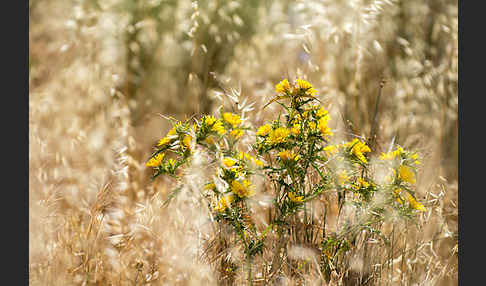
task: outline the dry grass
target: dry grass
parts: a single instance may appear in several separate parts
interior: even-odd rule
[[[387,150],[392,141],[425,154],[416,189],[428,209],[413,225],[390,221],[380,226],[392,244],[368,243],[364,233],[360,236],[354,249],[341,258],[340,270],[332,273],[328,285],[457,285],[457,155],[457,1],[262,1],[249,4],[243,1],[201,1],[196,5],[180,1],[154,1],[135,7],[132,1],[74,1],[30,0],[29,143],[29,285],[221,285],[247,283],[245,271],[225,272],[226,267],[242,263],[239,250],[228,240],[218,240],[225,232],[211,221],[207,207],[197,195],[210,174],[203,162],[195,162],[183,180],[188,183],[168,205],[163,204],[176,183],[168,178],[153,180],[145,163],[155,142],[169,130],[168,124],[158,113],[185,119],[196,113],[215,111],[223,98],[227,110],[254,103],[253,110],[247,113],[248,123],[257,126],[275,116],[279,106],[262,107],[273,95],[274,85],[284,77],[304,76],[315,85],[323,102],[332,104],[330,109],[338,139],[347,139],[349,133],[368,136],[371,132],[380,82],[386,80],[378,105],[375,149],[379,152]],[[320,257],[311,246],[303,244],[296,238],[286,242],[284,260],[272,278],[264,267],[253,269],[254,284],[323,285],[319,267],[303,266],[304,271],[294,268],[302,262],[317,263]],[[276,253],[265,252],[254,265],[270,264]],[[314,210],[317,217],[327,199],[331,205],[333,198],[324,198]],[[331,216],[329,228],[338,228]],[[269,236],[269,243],[278,243],[278,238]],[[223,93],[235,97],[237,104]]]

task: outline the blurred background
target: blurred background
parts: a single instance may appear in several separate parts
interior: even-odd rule
[[[317,90],[320,98],[331,111],[334,127],[346,133],[369,136],[376,115],[376,152],[386,152],[392,142],[421,152],[424,158],[418,182],[424,191],[439,184],[445,187],[440,223],[447,223],[453,238],[457,233],[458,118],[458,3],[453,0],[395,0],[247,1],[104,0],[29,0],[29,116],[30,284],[35,285],[64,285],[61,281],[103,281],[138,279],[137,265],[145,265],[144,275],[155,281],[162,271],[161,253],[167,253],[171,244],[158,244],[150,232],[164,231],[163,225],[151,222],[145,206],[140,217],[140,205],[153,203],[154,194],[163,194],[170,182],[150,180],[151,171],[144,166],[155,143],[172,127],[160,114],[182,119],[214,112],[223,104],[228,111],[241,112],[238,107],[252,105],[253,109],[245,113],[251,125],[258,126],[279,112],[278,105],[261,109],[274,95],[274,85],[283,79],[306,78]],[[130,243],[135,246],[125,252],[118,250]],[[151,231],[140,230],[134,224],[142,224]],[[99,256],[92,256],[96,249],[103,249]]]

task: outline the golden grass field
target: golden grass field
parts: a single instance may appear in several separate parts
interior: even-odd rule
[[[29,285],[458,285],[458,2],[449,0],[353,0],[263,1],[89,0],[29,0]],[[225,225],[214,220],[213,212],[201,198],[203,186],[212,175],[210,166],[197,156],[187,168],[181,171],[179,181],[166,175],[151,179],[153,172],[146,164],[159,140],[172,128],[167,116],[180,120],[200,118],[202,114],[218,114],[219,108],[239,115],[250,129],[240,142],[241,149],[250,146],[258,127],[276,118],[283,109],[277,104],[266,105],[275,95],[275,86],[284,79],[305,78],[317,91],[317,98],[329,111],[334,142],[350,140],[355,136],[368,139],[375,133],[370,161],[396,144],[419,153],[421,158],[413,190],[426,209],[411,220],[388,218],[377,226],[390,243],[385,244],[368,232],[359,233],[350,249],[336,254],[332,263],[324,262],[320,243],[306,243],[296,235],[281,236],[271,232],[266,239],[262,253],[253,260],[250,274],[241,246]],[[316,198],[311,209],[312,227],[326,226],[322,239],[342,228],[341,221],[354,220],[346,211],[339,215],[334,194]],[[257,225],[265,226],[268,210],[264,195],[270,184],[263,179],[255,183],[258,202],[253,205]],[[300,215],[289,221],[293,234],[307,228]],[[170,194],[181,181],[185,187],[167,203]]]

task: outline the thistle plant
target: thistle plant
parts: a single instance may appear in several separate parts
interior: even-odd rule
[[[146,165],[154,168],[154,178],[164,174],[177,178],[190,163],[196,149],[207,153],[208,165],[214,166],[212,180],[201,186],[201,193],[211,211],[211,216],[216,224],[230,227],[238,244],[242,246],[247,264],[247,279],[250,284],[253,280],[251,266],[255,258],[266,250],[273,251],[274,255],[268,277],[279,271],[282,259],[278,254],[291,243],[313,245],[321,253],[318,265],[323,280],[329,281],[331,272],[338,271],[336,265],[356,243],[361,232],[367,233],[366,239],[379,238],[385,245],[389,240],[380,230],[380,226],[394,214],[405,219],[411,219],[426,208],[416,197],[414,190],[417,168],[420,164],[418,153],[406,150],[397,145],[394,149],[375,158],[370,158],[371,150],[363,137],[337,143],[332,141],[335,132],[330,127],[331,116],[327,108],[319,104],[317,92],[310,83],[299,77],[294,83],[284,79],[275,86],[276,96],[266,105],[276,103],[283,108],[277,118],[253,130],[240,115],[219,109],[219,116],[208,115],[182,122],[174,120],[172,129],[160,140]],[[316,219],[317,205],[318,200],[334,203],[338,220],[344,208],[352,210],[346,216],[346,221],[331,232],[326,232],[326,217],[334,207],[328,204]],[[250,202],[258,200],[257,194],[269,195],[272,199],[266,224],[262,226],[255,222],[255,211]],[[239,141],[246,136],[252,136],[252,143],[248,150],[244,150]],[[254,182],[257,177],[263,178],[265,187],[259,189]],[[267,239],[271,233],[276,240]],[[380,176],[376,175],[378,169],[382,171]]]

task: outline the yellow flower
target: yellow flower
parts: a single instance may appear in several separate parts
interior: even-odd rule
[[[345,143],[344,145],[345,147],[349,147],[353,146],[351,150],[351,151],[361,162],[366,163],[367,163],[367,159],[365,157],[363,153],[370,152],[371,152],[370,148],[365,144],[367,143],[362,142],[355,138],[353,141]]]
[[[215,184],[212,182],[210,183],[209,183],[204,186],[204,190],[211,190],[216,188]]]
[[[235,129],[230,132],[230,133],[233,137],[237,139],[238,138],[242,136],[243,134],[243,130],[239,129]]]
[[[251,158],[256,165],[260,167],[263,167],[264,165],[264,163],[260,160],[254,157],[251,157]]]
[[[318,127],[321,132],[322,136],[324,137],[333,136],[333,132],[331,130],[327,125],[328,121],[329,120],[325,118],[328,116],[323,116],[325,117],[321,117],[318,122]]]
[[[306,89],[306,93],[308,94],[315,95],[317,91],[316,91],[313,87],[308,81],[301,79],[297,79],[297,86],[302,89]]]
[[[296,192],[289,192],[288,195],[289,199],[293,202],[298,203],[303,202],[303,198],[305,197],[301,196],[298,196],[294,193]]]
[[[214,116],[208,115],[204,115],[202,119],[203,123],[210,126],[214,124],[217,120]]]
[[[176,134],[176,131],[177,127],[182,125],[182,123],[181,122],[177,122],[177,124],[170,130],[169,131],[164,138],[163,138],[159,141],[157,146],[162,146],[170,142],[170,141],[175,138],[171,138]]]
[[[328,111],[322,107],[320,107],[320,108],[316,113],[316,117],[319,118],[323,117],[324,116],[328,115]]]
[[[160,139],[159,143],[158,141],[158,146],[162,146],[170,142],[173,138],[170,137],[175,134],[176,130],[176,127],[173,127],[164,138]]]
[[[203,124],[208,126],[211,127],[210,131],[214,131],[216,132],[220,135],[224,135],[226,131],[225,130],[223,126],[223,124],[221,120],[217,119],[213,116],[209,115],[204,115],[202,118],[202,120]]]
[[[213,137],[210,136],[208,137],[204,140],[207,144],[211,145],[215,144],[215,142],[213,138]]]
[[[361,178],[358,178],[358,183],[359,183],[361,187],[366,188],[368,188],[370,185],[370,183],[366,181]]]
[[[312,88],[312,85],[307,81],[299,78],[299,79],[296,80],[297,82],[298,87],[303,89]]]
[[[228,196],[219,198],[221,199],[215,203],[215,205],[214,210],[216,210],[218,212],[224,212],[228,207],[234,200],[234,197],[231,195]]]
[[[254,192],[252,189],[253,186],[251,184],[248,180],[243,180],[243,182],[241,184],[238,180],[234,180],[231,185],[231,189],[233,193],[237,194],[240,198],[243,198],[248,197],[254,194]]]
[[[215,121],[211,129],[211,130],[216,132],[220,135],[224,135],[226,131],[225,130],[223,124],[221,120],[216,120],[218,121]]]
[[[396,146],[398,147],[394,150],[387,153],[381,153],[380,158],[382,160],[391,160],[395,159],[395,158],[400,156],[404,151],[401,146]]]
[[[298,135],[300,134],[300,130],[301,126],[300,124],[294,124],[291,129],[291,133],[294,135]]]
[[[187,148],[190,148],[190,144],[192,140],[192,136],[188,135],[186,135],[183,139],[183,143],[182,141],[183,145]]]
[[[234,128],[240,124],[241,123],[241,119],[240,116],[237,115],[232,113],[227,112],[223,114],[223,118],[226,122],[230,123],[233,127]]]
[[[236,166],[230,169],[230,171],[234,173],[234,177],[241,177],[245,175],[244,168],[241,166]]]
[[[394,190],[394,193],[396,197],[396,201],[401,204],[403,204],[403,200],[401,199],[400,194],[402,190],[401,188],[398,188]]]
[[[227,157],[222,160],[222,161],[225,166],[229,168],[230,167],[234,166],[235,165],[237,161],[235,159],[228,157]]]
[[[292,150],[284,150],[280,152],[279,151],[278,155],[282,160],[287,161],[293,160],[297,161],[300,157],[300,156],[295,154]]]
[[[258,128],[257,135],[262,136],[266,136],[271,130],[271,126],[268,124],[264,124],[266,125],[263,125]]]
[[[316,130],[317,126],[316,122],[311,121],[311,122],[308,123],[311,130]]]
[[[163,153],[158,153],[156,156],[151,158],[146,164],[146,166],[151,167],[156,167],[160,165],[162,161],[165,156],[165,154]]]
[[[275,89],[276,93],[283,93],[287,91],[290,91],[290,84],[287,79],[284,79],[275,86]]]
[[[418,155],[419,154],[415,153],[409,157],[413,159],[415,164],[418,165],[422,164],[421,163],[418,159]]]
[[[399,168],[398,173],[398,177],[402,180],[406,182],[413,184],[416,182],[415,175],[410,167],[403,165],[402,164]]]
[[[268,142],[272,144],[276,144],[280,143],[285,142],[287,138],[290,134],[290,130],[284,127],[280,127],[274,130],[271,130],[268,138]]]
[[[158,147],[159,145],[159,147],[164,145],[170,142],[172,140],[168,137],[163,137],[165,138],[160,139],[157,145]]]
[[[296,114],[294,118],[296,120],[294,122],[300,123],[302,120],[302,118],[300,114]]]
[[[414,209],[421,211],[426,211],[426,208],[421,203],[416,201],[414,197],[408,193],[407,194],[407,198],[410,204],[410,206]]]
[[[379,160],[393,160],[395,157],[394,152],[382,153],[384,152],[382,152],[379,158],[381,159]]]
[[[323,148],[324,152],[325,151],[327,156],[331,156],[338,152],[338,148],[334,145],[329,145]]]

